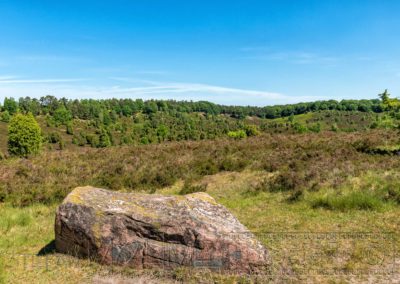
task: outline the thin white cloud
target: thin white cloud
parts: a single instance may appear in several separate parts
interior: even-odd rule
[[[272,99],[281,99],[285,97],[284,95],[278,93],[272,92],[260,91],[243,89],[233,88],[218,86],[203,84],[189,83],[166,83],[161,85],[146,87],[138,87],[124,88],[116,87],[112,89],[108,90],[108,92],[115,93],[128,93],[137,95],[140,94],[160,94],[167,93],[171,94],[178,93],[200,93],[220,95],[236,95],[249,96]]]
[[[325,98],[318,96],[289,96],[275,92],[262,91],[195,83],[153,82],[158,84],[151,85],[119,86],[109,86],[95,87],[91,85],[72,84],[68,84],[69,81],[64,81],[56,80],[57,84],[53,84],[54,80],[46,80],[23,80],[24,84],[0,84],[0,101],[6,97],[22,97],[27,96],[34,97],[38,97],[46,95],[53,95],[57,97],[80,98],[95,98],[99,99],[116,98],[168,99],[185,100],[206,100],[221,104],[238,105],[267,105],[293,103],[304,101],[313,101]]]
[[[2,76],[4,77],[0,77],[0,84],[36,84],[48,83],[50,84],[57,83],[76,82],[85,81],[88,79],[73,79],[75,78],[69,79],[71,78],[65,79],[21,79],[17,77],[9,76]]]
[[[131,83],[135,84],[139,83],[149,85],[160,85],[160,82],[151,80],[147,80],[135,78],[127,77],[109,77],[109,79],[121,82],[127,83]]]

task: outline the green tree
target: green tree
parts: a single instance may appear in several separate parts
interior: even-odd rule
[[[66,125],[68,122],[72,120],[72,115],[70,111],[68,110],[63,106],[57,108],[53,116],[56,123],[62,124]]]
[[[159,137],[159,141],[163,141],[166,140],[167,136],[168,136],[169,132],[168,128],[164,125],[159,125],[159,127],[157,129],[157,136]]]
[[[7,111],[12,115],[16,113],[18,109],[18,105],[14,98],[7,98],[7,96],[4,100],[3,110]]]
[[[39,152],[41,148],[42,142],[41,130],[39,125],[31,113],[26,115],[20,114],[16,114],[11,120],[8,129],[8,150],[11,155],[23,157],[27,157],[28,155],[40,153]]]
[[[381,99],[383,107],[383,109],[388,110],[396,110],[400,109],[400,103],[399,99],[395,98],[390,98],[390,94],[389,94],[387,89],[385,89],[385,90],[382,94],[378,94]]]

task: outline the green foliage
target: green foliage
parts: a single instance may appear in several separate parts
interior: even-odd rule
[[[10,113],[6,110],[0,114],[0,121],[8,123],[10,121],[11,117]]]
[[[102,148],[111,146],[112,145],[109,134],[108,133],[105,129],[101,129],[99,137],[99,142],[97,146],[98,147]]]
[[[169,100],[168,101],[152,100],[144,102],[140,99],[134,100],[129,99],[89,100],[68,100],[64,98],[58,99],[52,96],[45,96],[38,100],[27,97],[19,99],[19,105],[22,111],[27,112],[31,112],[35,115],[55,114],[60,108],[63,113],[62,117],[68,114],[64,112],[63,107],[67,109],[73,117],[88,120],[100,119],[102,124],[109,126],[110,122],[115,123],[119,114],[128,118],[137,113],[143,113],[147,115],[151,115],[160,112],[172,114],[177,113],[203,113],[211,115],[215,115],[224,114],[237,119],[243,119],[249,116],[255,117],[272,119],[282,117],[291,117],[288,122],[293,122],[293,115],[303,114],[325,110],[373,112],[379,113],[383,110],[380,100],[347,100],[337,101],[333,100],[325,101],[318,101],[310,103],[303,103],[288,105],[269,106],[265,107],[237,106],[227,106],[219,105],[204,101],[194,102],[181,101],[181,102]],[[7,99],[7,107],[15,111],[18,104]],[[61,118],[61,122],[68,120],[68,115],[67,118]]]
[[[260,134],[260,132],[257,126],[255,125],[246,125],[244,128],[245,131],[247,136],[256,136]]]
[[[73,135],[74,133],[73,126],[72,122],[68,122],[70,123],[67,123],[66,128],[66,133],[69,135]]]
[[[159,141],[165,141],[167,138],[169,134],[169,132],[168,128],[164,125],[160,125],[160,127],[159,125],[156,131],[157,131],[157,136],[159,137]]]
[[[297,122],[293,124],[293,127],[297,133],[304,133],[308,131],[307,127]]]
[[[63,106],[60,107],[55,110],[53,117],[56,123],[65,125],[72,120],[72,115],[70,111],[68,110]]]
[[[86,143],[90,145],[91,147],[95,148],[99,146],[99,137],[97,135],[93,134],[86,134]]]
[[[238,139],[242,139],[247,137],[247,135],[245,131],[243,130],[238,130],[236,131],[230,131],[228,132],[228,136],[231,138]]]
[[[309,127],[308,128],[309,130],[313,132],[318,133],[321,131],[321,124],[319,123],[312,125]]]
[[[57,132],[52,132],[48,134],[47,139],[48,142],[53,144],[58,143],[61,141],[61,137],[59,133]]]
[[[18,109],[18,105],[14,98],[7,98],[7,96],[4,100],[3,109],[9,113],[11,115],[15,114],[16,113]]]
[[[338,210],[342,211],[355,210],[380,210],[383,206],[383,202],[380,198],[369,192],[352,192],[342,195],[333,195],[323,196],[313,200],[312,205],[313,208],[323,208],[331,210]]]
[[[379,98],[380,97],[382,101],[382,105],[383,109],[393,111],[398,111],[400,108],[400,100],[396,98],[390,98],[390,94],[389,94],[387,89],[381,94],[379,94]]]
[[[24,114],[16,114],[12,118],[8,127],[8,150],[11,155],[26,157],[29,155],[39,153],[41,147],[42,141],[41,130],[37,122],[32,114],[22,115]]]

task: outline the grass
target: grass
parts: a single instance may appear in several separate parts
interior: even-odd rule
[[[383,260],[379,265],[380,270],[390,267],[391,256],[394,252],[399,253],[399,218],[400,210],[398,206],[386,207],[382,210],[328,210],[310,206],[311,194],[296,202],[287,202],[290,192],[260,192],[256,194],[248,194],[258,183],[270,175],[262,171],[252,171],[246,170],[242,172],[227,172],[206,176],[197,181],[197,186],[206,186],[209,194],[226,207],[264,243],[274,260],[272,280],[297,282],[306,279],[310,282],[327,283],[352,281],[357,282],[366,281],[367,277],[373,282],[380,283],[390,279],[391,275],[353,275],[358,269],[365,273],[373,269],[371,261],[376,259]],[[105,267],[93,262],[55,253],[49,248],[46,254],[39,254],[54,238],[54,217],[56,206],[39,204],[18,208],[3,204],[0,208],[0,250],[3,254],[3,281],[17,283],[91,283],[95,279],[137,279],[154,279],[154,283],[197,283],[201,280],[205,283],[240,283],[246,279],[236,276],[223,275],[180,269],[168,272],[164,271],[138,271],[113,267]],[[305,238],[297,239],[272,237],[271,232],[290,232],[294,233],[313,232],[318,237],[320,232],[373,232],[377,234],[384,232],[394,232],[395,251],[387,242],[374,238],[368,241],[359,241],[353,243],[347,239],[338,239],[338,245],[334,245],[330,242],[316,239],[309,241]],[[333,266],[341,267],[344,274],[340,276],[302,275],[302,269],[314,270],[327,269]],[[163,194],[178,194],[184,186],[183,180],[157,191]],[[305,263],[301,258],[304,252],[316,252],[317,260],[308,259]],[[285,277],[279,274],[285,271],[288,273]],[[363,253],[369,249],[369,254]],[[24,254],[26,263],[24,267]]]
[[[206,283],[239,283],[244,280],[234,276],[210,274],[183,269],[172,271],[138,271],[109,267],[55,253],[51,249],[51,243],[54,239],[54,215],[57,204],[76,186],[91,185],[128,192],[132,191],[155,192],[166,194],[181,194],[198,191],[205,191],[226,207],[267,246],[274,260],[273,273],[274,280],[283,282],[304,280],[301,271],[305,268],[312,270],[329,268],[330,262],[348,274],[359,270],[372,271],[373,266],[367,262],[365,251],[371,250],[369,255],[382,260],[377,266],[379,271],[390,268],[390,259],[386,257],[399,252],[400,222],[400,158],[395,155],[379,155],[364,150],[382,145],[390,149],[399,144],[400,132],[389,130],[376,129],[357,133],[323,131],[319,133],[262,135],[242,140],[221,139],[209,141],[170,142],[156,145],[94,149],[86,147],[57,151],[49,150],[29,159],[8,159],[0,161],[0,271],[0,282],[27,283],[87,283],[99,278],[127,277],[137,279],[156,279],[155,282],[171,282],[196,283],[202,280]],[[378,234],[385,232],[393,232],[394,246],[386,240],[373,239],[354,243],[347,239],[338,239],[339,246],[332,246],[331,242],[312,239],[276,238],[270,232],[314,233],[339,232],[371,232]],[[361,275],[322,276],[317,274],[310,277],[309,282],[358,282],[367,281],[379,283],[389,280],[393,276]],[[319,258],[302,262],[301,253],[314,251],[319,252]],[[24,255],[31,255],[29,268],[24,267]],[[302,119],[315,123],[314,118],[306,116]]]
[[[360,192],[353,192],[343,195],[339,195],[335,194],[322,196],[312,201],[312,207],[317,208],[319,207],[334,210],[346,211],[351,210],[379,210],[384,206],[384,202],[376,196],[368,193]]]

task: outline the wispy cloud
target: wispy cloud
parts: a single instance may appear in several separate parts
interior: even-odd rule
[[[160,82],[151,80],[139,79],[140,78],[122,77],[109,77],[109,79],[121,82],[128,83],[138,84],[137,83],[148,85],[160,85]]]
[[[108,92],[113,93],[126,93],[136,95],[144,94],[148,95],[155,94],[164,94],[195,93],[199,93],[219,95],[233,95],[250,96],[262,98],[273,99],[281,99],[287,97],[279,93],[262,91],[242,89],[211,85],[206,84],[190,83],[164,83],[153,86],[135,87],[127,88],[115,87],[112,89],[108,90]]]
[[[42,83],[55,84],[60,83],[75,82],[86,81],[87,79],[64,78],[52,79],[23,79],[18,77],[12,76],[0,76],[0,84],[44,84]]]
[[[270,61],[282,61],[295,64],[316,64],[331,65],[338,62],[340,58],[334,56],[322,55],[314,52],[298,51],[279,51],[281,52],[273,51],[267,47],[248,47],[240,49],[245,54],[242,58],[250,59]]]
[[[80,98],[132,98],[155,99],[200,100],[206,100],[223,104],[234,104],[245,105],[249,104],[262,105],[280,104],[323,99],[323,97],[309,96],[289,96],[276,92],[237,88],[197,83],[165,82],[158,82],[116,77],[115,80],[124,82],[123,86],[119,85],[102,86],[86,85],[83,83],[78,83],[70,84],[78,79],[15,79],[3,78],[0,82],[0,100],[7,96],[19,97],[28,95],[32,97],[38,97],[49,94],[59,97]]]

